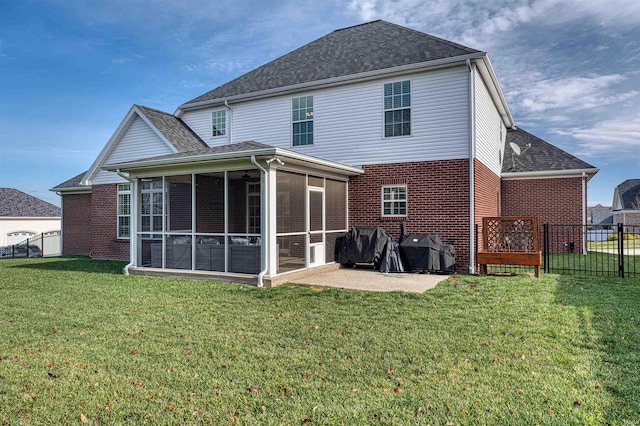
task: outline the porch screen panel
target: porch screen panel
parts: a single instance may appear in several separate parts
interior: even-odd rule
[[[165,222],[167,227],[166,231],[170,231],[182,233],[188,233],[192,232],[192,175],[183,175],[181,176],[172,176],[166,178],[166,193],[165,197],[167,217]]]
[[[335,247],[337,238],[348,230],[346,209],[347,205],[347,183],[345,182],[327,179],[325,193],[326,207],[326,228],[325,241],[326,249],[325,258],[326,262],[334,261]]]
[[[277,199],[277,233],[285,233],[306,232],[306,228],[305,224],[306,218],[306,177],[303,175],[278,170],[276,175]]]
[[[346,208],[347,186],[346,182],[331,180],[327,179],[326,182],[325,196],[326,202],[326,230],[331,231],[346,230],[347,228]]]
[[[209,174],[200,174],[196,175],[196,232],[201,233],[224,233],[224,217],[225,211],[224,188],[224,173],[213,173]]]

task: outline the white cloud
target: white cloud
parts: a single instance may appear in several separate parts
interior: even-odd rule
[[[603,155],[611,157],[634,157],[640,160],[640,115],[637,116],[603,121],[588,127],[577,127],[566,129],[557,129],[552,132],[557,134],[570,136],[577,140],[579,152],[576,154],[592,157],[598,157]],[[640,163],[638,163],[638,170],[640,173]]]
[[[517,105],[526,111],[536,113],[559,108],[571,111],[576,111],[604,106],[630,99],[638,95],[638,91],[634,90],[619,93],[615,93],[615,86],[627,80],[627,78],[619,74],[613,74],[589,77],[570,77],[554,79],[546,79],[524,86],[519,90],[510,93]]]

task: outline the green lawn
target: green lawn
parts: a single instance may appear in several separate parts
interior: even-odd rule
[[[122,262],[101,262],[78,258],[3,260],[0,265],[0,424],[143,424],[304,424],[515,424],[640,424],[640,280],[546,275],[537,280],[526,277],[453,277],[424,294],[370,293],[289,285],[268,289],[225,283],[119,275]]]
[[[618,250],[618,240],[612,241],[588,241],[588,251],[609,250]],[[640,250],[640,239],[624,239],[623,244],[625,249],[634,250]]]

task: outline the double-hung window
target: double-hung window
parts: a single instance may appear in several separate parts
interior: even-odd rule
[[[131,198],[131,193],[130,184],[117,184],[117,218],[118,216],[117,235],[118,238],[130,238],[130,224],[131,218],[130,214]]]
[[[395,186],[382,186],[382,216],[407,216],[407,189],[406,185],[399,185]]]
[[[155,231],[162,231],[163,199],[163,192],[162,179],[154,179],[152,180],[143,180],[141,183],[141,203],[140,207],[141,219],[141,231],[149,233]],[[160,234],[151,235],[146,233],[143,238],[161,238]]]
[[[212,137],[223,136],[226,134],[226,110],[216,111],[212,112]]]
[[[410,80],[384,84],[384,137],[406,136],[411,135],[411,108]]]
[[[292,121],[293,129],[292,133],[293,141],[293,146],[312,145],[313,143],[313,119],[314,115],[313,108],[313,96],[303,96],[305,97],[293,98],[292,103]]]

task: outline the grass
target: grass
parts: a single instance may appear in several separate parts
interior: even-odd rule
[[[598,251],[599,250],[618,250],[618,240],[614,240],[610,241],[606,240],[604,241],[588,241],[588,250]],[[640,237],[635,239],[627,239],[623,240],[624,248],[631,250],[640,250]]]
[[[291,285],[268,289],[226,283],[119,275],[123,263],[70,258],[9,260],[0,262],[0,425],[67,423],[138,424],[349,424],[640,424],[640,280],[543,274],[541,278],[455,276],[424,294],[370,293]]]

